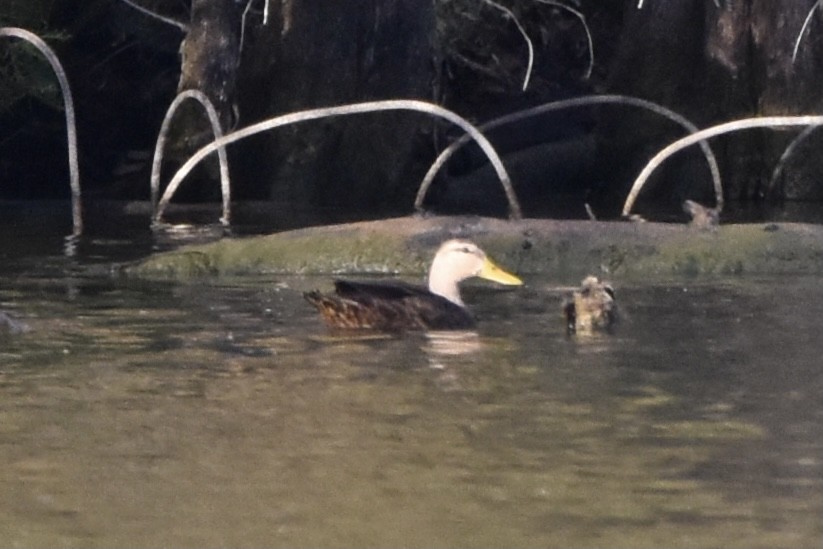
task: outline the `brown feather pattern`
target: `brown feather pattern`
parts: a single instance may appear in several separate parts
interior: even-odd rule
[[[474,318],[466,309],[424,288],[400,282],[384,283],[356,282],[340,280],[335,282],[335,295],[324,295],[317,291],[308,292],[304,294],[305,299],[317,308],[328,325],[338,328],[355,328],[374,329],[388,331],[417,330],[467,329],[475,325]]]
[[[451,239],[441,244],[434,257],[429,272],[427,288],[398,281],[384,282],[357,282],[342,280],[335,281],[335,294],[324,295],[317,291],[305,293],[304,297],[319,310],[326,323],[333,327],[344,328],[361,328],[393,331],[400,330],[428,330],[467,329],[475,326],[474,318],[465,307],[459,293],[459,282],[471,277],[478,277],[508,285],[521,285],[523,281],[494,264],[477,245],[467,240]]]

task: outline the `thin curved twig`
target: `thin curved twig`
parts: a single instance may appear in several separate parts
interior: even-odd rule
[[[173,116],[184,100],[189,99],[196,100],[205,110],[210,122],[215,140],[221,138],[223,134],[215,107],[206,95],[201,91],[192,89],[184,91],[177,95],[166,112],[157,140],[153,160],[150,184],[151,188],[151,201],[154,221],[159,222],[176,188],[171,190],[171,185],[167,188],[162,197],[158,200],[162,160],[167,136]],[[224,225],[229,225],[231,212],[230,181],[227,156],[225,146],[218,149],[219,166],[221,183],[223,214],[219,221]]]
[[[644,0],[638,0],[638,3],[636,7],[638,10],[643,8]],[[713,0],[713,2],[717,8],[720,8],[720,0]]]
[[[799,33],[796,39],[792,55],[792,63],[794,63],[796,59],[799,49],[800,44],[815,11],[821,4],[822,0],[817,0],[808,13],[806,17]]]
[[[667,108],[647,100],[630,96],[616,95],[595,95],[564,100],[548,103],[510,114],[490,121],[479,126],[478,129],[484,132],[500,126],[516,122],[529,117],[549,112],[568,108],[598,104],[619,104],[644,108],[661,115],[678,124],[691,133],[697,132],[698,128],[686,118]],[[429,169],[420,185],[414,206],[417,212],[423,212],[423,203],[430,187],[440,169],[457,150],[469,142],[469,136],[463,135],[443,150]],[[722,210],[723,204],[723,196],[721,179],[716,158],[707,142],[703,141],[700,145],[706,158],[713,182],[718,209]]]
[[[526,72],[521,90],[525,91],[528,87],[532,70],[534,58],[534,50],[532,42],[525,30],[513,12],[509,9],[491,0],[483,0],[484,3],[501,11],[509,18],[513,21],[521,35],[522,35],[527,44],[528,50],[528,60]]]
[[[773,171],[767,187],[767,195],[771,195],[778,180],[782,175],[784,167],[786,164],[789,158],[799,146],[813,132],[819,128],[819,126],[811,126],[806,128],[792,140],[781,155]]]
[[[72,203],[73,235],[78,236],[82,234],[83,228],[80,178],[79,171],[77,137],[74,104],[67,76],[56,54],[43,40],[33,33],[24,29],[13,27],[2,27],[0,31],[0,37],[7,36],[23,39],[35,46],[48,60],[58,80],[63,98],[67,130],[67,143]]]
[[[557,7],[565,10],[576,16],[582,24],[588,41],[589,63],[587,70],[584,75],[584,79],[587,80],[590,78],[593,71],[594,62],[593,39],[589,28],[586,21],[585,15],[581,12],[563,3],[553,0],[536,0],[537,2]]]
[[[817,126],[823,124],[823,116],[777,116],[771,117],[750,118],[728,122],[705,129],[683,138],[672,143],[657,153],[643,169],[634,182],[625,203],[622,214],[624,216],[628,216],[635,201],[644,184],[655,169],[670,156],[683,149],[697,142],[719,135],[739,130],[756,128],[775,127]]]
[[[254,1],[255,0],[247,0],[247,4],[242,13],[241,17],[241,21],[239,43],[239,52],[242,56],[245,38],[246,20]]]
[[[166,191],[171,197],[181,182],[197,163],[216,150],[246,137],[278,127],[290,124],[334,116],[343,116],[362,113],[395,110],[407,110],[426,113],[448,120],[467,132],[478,144],[488,157],[497,174],[506,195],[509,206],[509,216],[513,219],[522,219],[522,212],[509,176],[499,156],[487,138],[473,125],[455,113],[437,105],[419,100],[383,100],[314,109],[287,114],[263,121],[230,133],[199,149],[175,174],[170,182]]]
[[[189,33],[189,26],[175,19],[163,16],[149,10],[129,0],[120,0],[134,9],[148,16],[174,26],[180,29],[185,33]]]

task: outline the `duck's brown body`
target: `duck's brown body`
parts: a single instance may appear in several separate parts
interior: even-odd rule
[[[509,285],[519,285],[523,282],[517,277],[504,271],[494,264],[476,244],[464,240],[454,239],[443,243],[435,255],[429,272],[428,287],[417,286],[402,282],[354,282],[342,280],[335,281],[335,295],[324,295],[317,291],[308,292],[303,296],[319,310],[326,323],[336,328],[355,328],[385,330],[432,330],[469,329],[475,326],[474,318],[464,305],[459,292],[459,282],[474,276]]]
[[[317,291],[308,292],[303,296],[319,310],[324,321],[331,327],[373,329],[386,331],[467,329],[474,327],[475,321],[471,314],[464,308],[422,287],[400,282],[381,283],[335,280],[335,295],[324,295]]]

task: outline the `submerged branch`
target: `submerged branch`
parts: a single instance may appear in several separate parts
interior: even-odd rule
[[[5,36],[20,38],[34,45],[48,60],[58,80],[63,98],[67,131],[67,141],[72,203],[73,235],[78,236],[83,232],[81,192],[79,171],[77,137],[74,105],[67,76],[56,54],[43,40],[33,33],[24,29],[12,27],[2,27],[0,31],[0,37]]]
[[[482,131],[486,131],[530,117],[549,112],[568,108],[598,104],[619,104],[643,108],[661,115],[678,124],[691,133],[697,132],[698,128],[686,118],[667,108],[647,100],[634,97],[618,95],[596,95],[557,101],[520,111],[486,122],[477,128]],[[426,195],[438,172],[453,154],[470,140],[469,135],[463,135],[443,150],[429,169],[421,183],[414,206],[417,211],[423,211],[423,204]],[[722,185],[717,161],[707,142],[701,141],[700,146],[706,158],[713,181],[718,208],[722,211],[723,201]]]
[[[158,202],[162,160],[167,136],[173,116],[184,100],[189,99],[196,100],[205,110],[210,122],[215,140],[221,138],[223,134],[215,107],[206,95],[198,90],[186,90],[177,95],[166,112],[157,140],[153,160],[150,184],[151,188],[151,199],[154,222],[160,222],[164,211],[179,186],[180,180],[174,186],[170,184]],[[230,180],[228,168],[228,161],[225,147],[220,147],[218,151],[219,167],[220,171],[223,213],[220,219],[221,224],[226,225],[230,224],[230,209],[231,205],[230,188]]]
[[[473,138],[488,157],[498,176],[505,192],[509,206],[509,216],[513,219],[522,219],[522,213],[509,176],[499,156],[487,138],[474,126],[466,120],[453,112],[434,104],[416,100],[382,100],[301,111],[272,118],[230,133],[199,149],[175,174],[169,184],[170,188],[176,189],[179,184],[202,159],[216,150],[249,136],[282,126],[323,118],[373,112],[396,110],[407,110],[425,113],[443,118],[457,125]]]
[[[706,139],[719,135],[745,129],[806,126],[815,126],[823,124],[823,116],[775,116],[771,117],[750,118],[728,122],[702,130],[672,143],[657,153],[644,168],[635,180],[625,203],[622,214],[627,217],[643,186],[653,171],[670,156],[689,146]]]

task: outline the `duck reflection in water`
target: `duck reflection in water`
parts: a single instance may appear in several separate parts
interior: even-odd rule
[[[466,366],[475,369],[478,360],[487,348],[487,342],[474,330],[451,330],[449,331],[425,331],[425,342],[422,348],[427,358],[429,368],[436,373],[433,380],[438,388],[445,391],[460,390],[466,388],[461,378],[461,373]]]
[[[478,333],[472,330],[457,330],[453,331],[429,331],[425,333],[425,345],[422,347],[429,359],[429,366],[435,369],[445,369],[448,363],[464,360],[481,351],[484,347],[483,341]]]
[[[572,295],[563,302],[563,310],[566,322],[567,333],[591,333],[596,330],[602,329],[609,330],[617,320],[617,310],[614,290],[608,283],[601,281],[596,277],[590,275],[583,280],[580,288],[574,291]]]
[[[444,242],[437,251],[429,270],[428,287],[417,286],[400,281],[362,282],[335,280],[335,295],[324,295],[317,291],[304,293],[305,299],[317,308],[328,325],[337,328],[357,328],[389,331],[410,330],[466,330],[475,327],[475,319],[463,303],[459,290],[459,283],[467,278],[478,277],[506,285],[521,285],[523,281],[494,264],[476,244],[466,240],[455,239]]]

